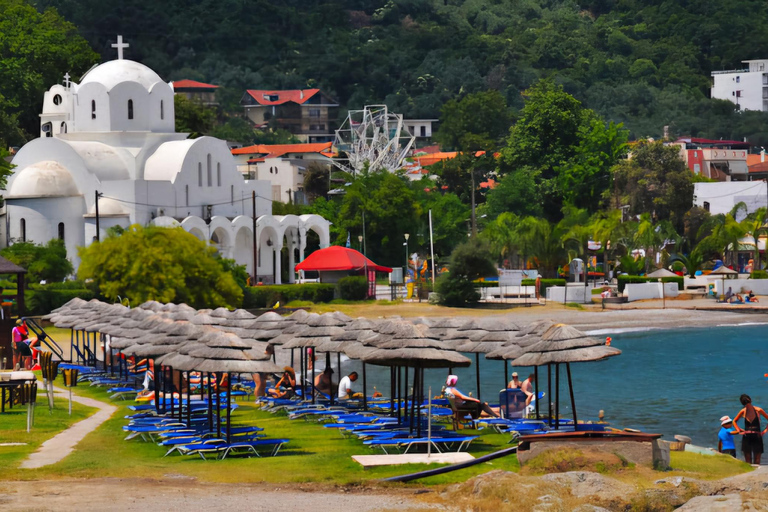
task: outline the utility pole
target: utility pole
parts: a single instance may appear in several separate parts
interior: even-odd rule
[[[96,189],[95,194],[95,213],[96,241],[99,242],[100,240],[100,229],[99,206],[99,197],[102,195]]]
[[[257,229],[256,206],[256,192],[252,190],[252,210],[253,252],[253,275],[252,282],[255,286],[258,282],[257,280],[258,268],[258,252]]]
[[[475,178],[474,167],[471,171],[471,224],[471,233],[472,237],[475,237],[477,232],[476,226],[475,197]]]

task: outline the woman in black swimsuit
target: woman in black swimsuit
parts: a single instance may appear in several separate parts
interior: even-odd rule
[[[768,414],[760,407],[753,406],[751,398],[745,394],[741,394],[740,401],[744,407],[736,416],[733,421],[733,425],[738,434],[743,434],[742,443],[742,450],[746,463],[759,465],[763,451],[763,443],[762,436],[768,431],[768,427],[761,431],[759,415],[761,415],[768,419]],[[737,422],[742,416],[744,419],[744,430],[738,426]]]

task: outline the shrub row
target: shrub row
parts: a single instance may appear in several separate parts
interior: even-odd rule
[[[337,284],[340,298],[343,300],[357,301],[366,299],[368,295],[368,282],[366,276],[349,276],[340,279]]]
[[[623,292],[627,284],[631,283],[634,284],[638,283],[657,282],[658,278],[644,276],[626,275],[620,275],[617,277],[618,283],[618,289],[619,293]],[[676,276],[674,277],[665,277],[661,278],[664,283],[672,282],[677,283],[679,291],[684,289],[684,278],[681,276]]]
[[[768,271],[764,270],[756,270],[750,273],[750,278],[753,279],[768,279]]]
[[[244,291],[243,307],[247,309],[272,307],[278,301],[284,304],[294,301],[308,301],[316,303],[325,303],[333,300],[336,286],[332,284],[310,283],[304,284],[276,285],[250,287],[246,287]]]
[[[552,279],[540,279],[540,288],[539,293],[541,297],[546,297],[546,291],[549,287],[556,286],[566,286],[566,280],[561,278],[556,278]],[[524,286],[535,286],[535,279],[523,279],[521,285]]]
[[[61,283],[52,283],[43,285],[37,284],[30,285],[29,289],[25,291],[25,298],[28,315],[43,315],[63,305],[74,298],[80,298],[87,301],[96,298],[97,294],[92,290],[87,288],[83,282],[75,281],[70,281]]]

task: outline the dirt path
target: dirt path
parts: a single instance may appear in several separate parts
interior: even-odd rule
[[[261,511],[290,510],[332,510],[336,512],[362,512],[388,510],[448,510],[443,507],[419,502],[413,491],[348,490],[344,489],[324,490],[313,490],[313,486],[294,485],[288,486],[232,484],[202,484],[191,478],[181,477],[158,482],[138,479],[99,479],[68,481],[34,481],[0,482],[0,511],[36,510],[77,511],[88,510],[111,511],[143,511],[160,506],[163,511],[214,510],[238,510]]]
[[[43,443],[39,449],[28,457],[19,467],[25,469],[34,469],[59,462],[73,451],[75,447],[84,437],[110,418],[118,408],[97,400],[78,396],[73,393],[72,398],[74,402],[99,409],[95,414],[75,424]],[[54,388],[54,392],[60,396],[68,397],[68,391],[58,388]]]

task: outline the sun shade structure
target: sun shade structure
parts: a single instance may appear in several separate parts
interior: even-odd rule
[[[555,324],[542,335],[541,341],[527,347],[526,353],[513,360],[512,365],[517,366],[535,366],[536,389],[538,389],[538,367],[547,365],[548,374],[548,391],[551,398],[552,382],[552,366],[555,366],[555,427],[559,429],[559,391],[560,365],[565,364],[567,374],[569,391],[574,419],[575,430],[579,430],[571,376],[570,363],[597,361],[621,354],[620,350],[606,345],[605,342],[589,336],[576,328],[563,324]],[[551,423],[553,417],[550,400],[549,418]],[[538,399],[537,401],[537,416],[538,414]]]
[[[367,258],[361,253],[353,249],[340,246],[332,246],[314,252],[294,268],[297,270],[327,272],[334,271],[359,271],[367,269],[379,272],[391,272],[392,268],[379,265]]]

